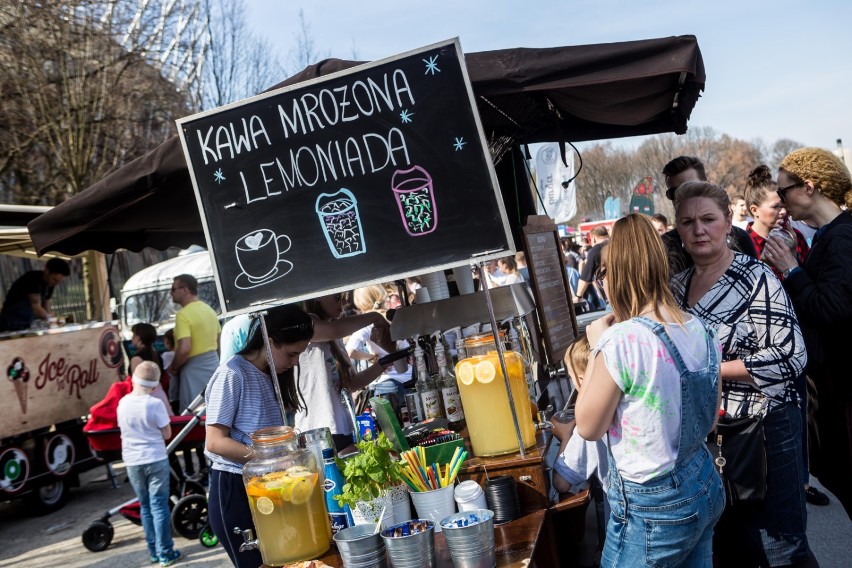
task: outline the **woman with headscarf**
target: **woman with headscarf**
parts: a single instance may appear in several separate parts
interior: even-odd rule
[[[852,329],[852,183],[849,171],[844,163],[830,152],[819,148],[801,148],[787,155],[780,165],[777,191],[792,218],[819,228],[813,238],[810,255],[802,265],[784,244],[771,237],[766,244],[764,258],[782,273],[784,288],[790,296],[801,324],[808,351],[807,374],[814,380],[818,393],[818,405],[816,409],[818,440],[811,440],[813,446],[811,471],[841,502],[852,518],[852,388],[848,363],[849,336]]]

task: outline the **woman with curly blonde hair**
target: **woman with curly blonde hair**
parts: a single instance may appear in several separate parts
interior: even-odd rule
[[[852,518],[852,486],[848,483],[852,476],[852,382],[849,378],[848,361],[848,340],[852,320],[852,178],[845,164],[829,151],[817,148],[801,148],[787,155],[780,165],[777,190],[791,217],[819,228],[813,238],[811,250],[804,264],[800,264],[784,244],[772,238],[767,241],[764,256],[783,276],[783,286],[791,298],[803,332],[808,354],[807,374],[814,380],[818,393],[816,420],[819,435],[817,440],[812,440],[811,471],[841,502]]]

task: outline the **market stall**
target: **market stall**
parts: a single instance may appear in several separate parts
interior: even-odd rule
[[[457,41],[439,44],[368,65],[332,59],[308,68],[267,95],[181,120],[181,140],[174,138],[28,225],[39,251],[113,250],[208,244],[225,313],[253,312],[282,303],[417,274],[443,274],[446,269],[477,265],[486,259],[509,255],[522,243],[541,268],[533,278],[535,296],[542,305],[556,284],[565,285],[564,269],[551,258],[551,227],[545,223],[525,224],[534,207],[524,182],[519,145],[545,141],[574,141],[674,131],[681,133],[704,84],[703,63],[694,36],[614,44],[531,50],[520,49],[461,55]],[[468,410],[466,426],[449,438],[462,441],[471,458],[435,460],[431,490],[436,491],[454,463],[461,479],[480,481],[489,470],[499,471],[520,488],[519,516],[494,529],[494,551],[505,551],[508,564],[536,557],[543,566],[553,559],[544,437],[535,435],[535,418],[530,413],[527,366],[535,359],[555,366],[577,329],[569,303],[563,312],[537,310],[528,290],[508,288],[493,295],[486,291],[400,309],[391,327],[396,339],[411,339],[421,375],[437,373],[447,363],[426,364],[426,354],[439,360],[444,341],[457,358],[458,392]],[[317,474],[311,468],[256,476],[278,475],[248,493],[261,513],[292,502],[292,490]],[[342,117],[353,110],[334,96],[363,89],[360,112],[344,125]],[[515,527],[530,544],[517,559],[505,544]],[[387,110],[386,115],[370,121],[366,101]],[[434,541],[437,558],[447,558],[440,534]],[[290,488],[287,498],[269,486]]]

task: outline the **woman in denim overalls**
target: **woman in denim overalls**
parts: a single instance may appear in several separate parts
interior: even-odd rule
[[[679,310],[669,289],[665,248],[647,217],[635,213],[616,222],[600,275],[614,313],[593,323],[587,331],[594,355],[586,372],[587,382],[576,406],[577,431],[590,441],[607,435],[610,466],[610,518],[601,566],[712,566],[712,531],[724,507],[724,489],[705,443],[718,415],[720,347],[714,336],[699,319]]]

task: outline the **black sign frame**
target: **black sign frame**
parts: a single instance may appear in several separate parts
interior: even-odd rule
[[[233,315],[368,285],[436,271],[513,254],[514,244],[458,38],[301,83],[176,121],[197,200],[223,313]]]
[[[545,352],[549,365],[554,366],[559,364],[563,359],[568,346],[578,334],[578,326],[572,300],[573,296],[568,278],[556,223],[548,216],[531,215],[527,219],[527,224],[523,227],[525,255],[543,338]]]

